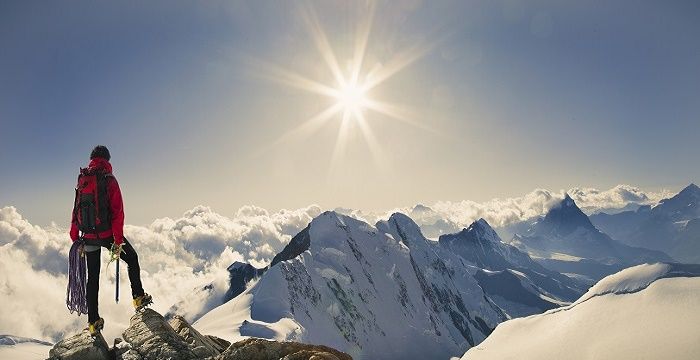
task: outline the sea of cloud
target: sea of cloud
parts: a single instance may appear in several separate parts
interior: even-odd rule
[[[585,212],[590,214],[602,211],[611,213],[641,205],[654,204],[663,199],[674,195],[670,191],[662,190],[657,192],[645,191],[633,186],[622,184],[607,190],[601,190],[593,188],[575,188],[567,190],[552,191],[544,189],[536,189],[529,193],[522,196],[509,198],[498,198],[483,202],[478,202],[466,200],[456,202],[450,201],[440,201],[428,206],[421,204],[409,207],[397,208],[387,212],[377,213],[365,212],[357,210],[339,209],[343,213],[360,218],[372,223],[380,219],[384,219],[394,212],[401,212],[408,215],[418,223],[426,236],[430,238],[435,238],[442,234],[458,232],[480,218],[485,219],[491,226],[502,229],[526,221],[533,219],[544,214],[555,204],[561,201],[567,193],[572,197],[580,208]]]
[[[235,261],[248,262],[259,268],[267,265],[292,237],[323,211],[319,206],[313,205],[301,209],[270,212],[258,207],[244,206],[231,217],[218,214],[204,206],[197,206],[176,219],[164,218],[156,220],[149,226],[125,226],[125,236],[139,253],[144,288],[155,297],[155,310],[165,314],[175,303],[196,302],[191,295],[201,291],[206,284],[217,299],[227,290],[228,278],[227,267]],[[54,225],[46,227],[31,225],[12,205],[0,209],[0,333],[55,341],[84,327],[87,321],[85,314],[79,317],[68,312],[65,305],[67,277],[67,257],[71,244],[65,228]],[[492,200],[481,203],[470,201],[438,202],[429,206],[420,205],[379,213],[372,213],[346,209],[335,209],[372,223],[397,211],[404,212],[416,220],[429,237],[457,231],[479,218],[484,218],[495,227],[503,227],[544,214],[554,204],[562,199],[565,193],[539,189],[520,197]],[[587,188],[574,189],[567,191],[582,208],[592,211],[623,208],[631,204],[650,204],[669,196],[668,192],[645,192],[632,186],[620,185],[605,191]],[[122,299],[118,305],[114,300],[114,264],[107,267],[106,251],[103,251],[100,310],[107,323],[104,333],[109,342],[126,328],[131,312],[129,284],[124,268],[121,273]]]
[[[133,244],[139,255],[144,287],[154,297],[156,310],[163,314],[184,295],[211,283],[216,292],[223,294],[227,287],[228,273],[225,268],[235,261],[243,261],[263,267],[281,250],[291,237],[306,226],[321,210],[317,205],[291,211],[284,210],[274,213],[252,206],[244,206],[231,218],[216,213],[203,206],[198,206],[176,219],[165,218],[156,220],[148,227],[125,225],[125,237]],[[0,333],[17,335],[55,341],[86,326],[86,315],[77,316],[68,312],[65,304],[67,279],[67,256],[72,243],[65,228],[54,226],[44,228],[30,224],[13,206],[0,208],[0,329]],[[107,251],[103,251],[100,290],[100,314],[106,321],[105,336],[109,339],[116,337],[127,327],[131,313],[130,294],[126,272],[122,267],[121,280],[121,300],[119,304],[114,302],[115,280],[113,264],[107,267]]]

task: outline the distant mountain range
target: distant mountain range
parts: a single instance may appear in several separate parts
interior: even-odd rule
[[[582,212],[573,199],[566,195],[562,201],[553,207],[542,217],[531,223],[522,234],[516,234],[509,243],[528,253],[544,266],[591,283],[629,266],[650,262],[668,262],[674,260],[664,252],[626,245],[613,239],[596,228],[586,214]]]
[[[655,206],[643,206],[634,211],[627,211],[614,214],[599,213],[591,216],[591,221],[599,228],[609,234],[615,239],[629,245],[664,251],[678,261],[689,263],[700,263],[700,188],[694,184],[690,184],[673,197],[661,201]]]
[[[498,302],[505,301],[509,304],[503,306],[510,309],[510,315],[521,316],[530,315],[533,310],[527,310],[521,313],[514,313],[513,309],[525,305],[537,308],[542,311],[557,307],[564,301],[570,302],[574,300],[585,290],[581,283],[557,272],[545,268],[516,247],[503,243],[501,239],[485,220],[480,219],[467,228],[456,234],[443,235],[439,237],[439,245],[479,268],[475,276],[481,287]]]
[[[517,225],[518,233],[505,243],[485,220],[479,219],[466,228],[451,234],[441,234],[436,241],[427,239],[418,225],[408,216],[398,213],[373,225],[332,211],[317,216],[275,256],[269,266],[261,269],[239,261],[229,266],[229,286],[225,294],[215,292],[211,285],[197,289],[171,308],[169,315],[182,314],[204,332],[232,341],[250,336],[328,345],[358,358],[446,358],[462,355],[465,350],[481,342],[503,321],[544,312],[570,304],[601,278],[637,264],[675,261],[659,247],[649,249],[639,246],[647,243],[616,240],[618,236],[644,230],[649,219],[664,219],[664,224],[671,223],[675,239],[697,226],[694,212],[696,187],[692,186],[657,206],[612,215],[597,214],[589,218],[568,195],[543,216]],[[614,229],[612,237],[600,230],[597,226]],[[666,215],[641,216],[646,212]],[[684,242],[673,240],[677,247]],[[599,221],[609,221],[604,227]]]
[[[511,318],[539,313],[572,302],[584,292],[585,286],[576,280],[547,269],[516,248],[503,243],[487,222],[481,219],[457,234],[443,236],[437,241],[427,239],[414,221],[399,212],[373,225],[333,212],[326,212],[317,217],[282,250],[267,268],[258,269],[248,264],[236,263],[229,267],[230,287],[221,306],[206,311],[194,324],[204,331],[232,341],[248,336],[323,344],[344,351],[357,358],[447,358],[461,355],[466,349],[482,341],[501,322]],[[184,301],[170,309],[172,313],[187,313],[186,308],[192,301]],[[201,295],[203,289],[194,293]]]

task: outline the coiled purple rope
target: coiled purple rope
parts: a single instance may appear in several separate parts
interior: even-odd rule
[[[69,254],[69,266],[66,305],[71,313],[75,312],[79,315],[88,313],[87,307],[86,288],[87,283],[86,278],[86,259],[83,253],[84,240],[80,239],[73,242]]]

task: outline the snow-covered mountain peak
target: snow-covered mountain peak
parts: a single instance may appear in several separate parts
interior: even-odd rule
[[[564,198],[560,204],[559,206],[562,207],[571,207],[576,206],[575,201],[570,197],[568,193],[566,193]]]
[[[390,215],[389,221],[393,221],[403,229],[403,230],[412,232],[413,233],[420,233],[421,231],[419,225],[412,219],[408,216],[402,213],[397,212]]]
[[[661,203],[672,201],[684,202],[689,204],[693,202],[697,202],[700,198],[700,187],[699,187],[693,183],[691,183],[683,189],[676,195],[669,199],[662,200]]]
[[[663,218],[670,219],[673,221],[680,221],[689,220],[700,217],[700,188],[692,183],[671,198],[661,200],[658,205],[653,208],[653,215],[658,218]]]
[[[418,224],[413,221],[410,217],[402,213],[397,212],[391,215],[387,221],[379,221],[375,226],[380,231],[390,235],[405,245],[410,247],[423,244],[427,241],[422,232]]]
[[[455,234],[440,235],[438,242],[442,247],[458,254],[465,259],[482,267],[494,269],[500,269],[508,267],[505,253],[510,253],[515,249],[506,246],[497,234],[484,219],[479,219],[471,224],[470,226]]]
[[[309,244],[305,247],[313,253],[317,253],[327,249],[336,249],[341,251],[348,250],[346,238],[352,238],[356,236],[364,237],[366,233],[374,233],[373,228],[365,223],[352,217],[341,214],[334,211],[327,211],[314,218],[306,229],[295,236],[295,238],[302,236],[304,240],[303,244]],[[299,251],[299,255],[304,251]],[[294,242],[293,238],[290,244]],[[306,235],[302,235],[305,231]]]
[[[686,192],[691,192],[695,193],[700,194],[700,187],[693,183],[691,183],[681,191],[681,193]]]
[[[359,220],[332,212],[326,212],[312,220],[309,226],[296,235],[263,274],[256,274],[239,295],[201,317],[196,324],[206,331],[230,338],[250,336],[318,343],[345,350],[355,358],[447,358],[461,353],[486,337],[496,325],[507,317],[502,310],[490,302],[474,277],[463,269],[463,263],[456,255],[442,251],[438,246],[423,237],[418,226],[406,215],[396,214],[375,227]]]
[[[539,224],[546,232],[555,232],[561,235],[567,235],[580,227],[597,231],[585,213],[578,207],[573,199],[567,194],[563,200],[548,211],[544,218]]]
[[[473,242],[480,243],[484,242],[497,243],[501,243],[501,239],[492,227],[488,223],[483,217],[472,223],[469,227],[465,228],[457,234],[450,234],[441,236],[440,238],[446,240],[449,238],[455,238],[463,242]]]
[[[311,226],[331,226],[329,227],[338,226],[345,226],[345,222],[342,220],[345,216],[333,210],[329,210],[322,213],[313,219],[312,218]]]
[[[479,218],[476,222],[475,220],[475,224],[479,224],[481,226],[490,227],[490,224],[483,218]]]

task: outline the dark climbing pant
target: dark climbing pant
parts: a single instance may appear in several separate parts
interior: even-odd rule
[[[101,251],[101,247],[111,248],[113,242],[113,238],[108,239],[92,240],[86,240],[86,244],[91,245],[99,245],[100,247],[95,251],[86,252],[88,276],[87,283],[87,289],[88,320],[91,324],[100,318],[98,310],[98,301]],[[131,285],[132,297],[135,298],[144,294],[140,277],[140,270],[137,253],[131,244],[125,238],[122,247],[123,251],[119,257],[126,262],[128,267],[128,275]]]

